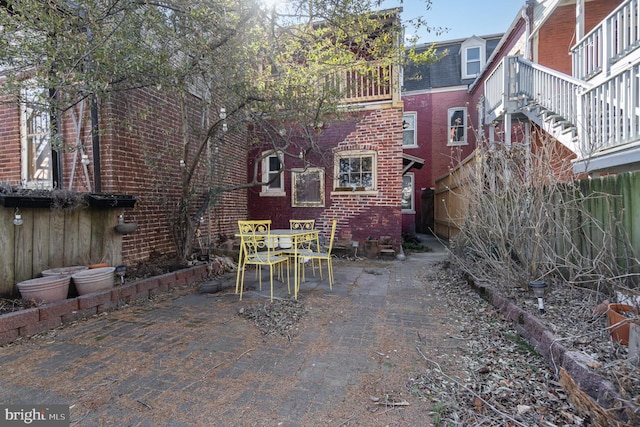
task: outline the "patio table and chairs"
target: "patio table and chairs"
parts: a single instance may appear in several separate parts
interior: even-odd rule
[[[273,266],[287,266],[287,277],[289,281],[289,266],[293,263],[294,298],[297,298],[301,282],[304,278],[304,267],[303,260],[318,260],[318,264],[322,278],[321,261],[324,260],[328,262],[328,274],[331,288],[333,283],[332,266],[330,262],[330,253],[337,221],[333,220],[331,239],[328,253],[320,251],[319,242],[319,231],[312,227],[316,224],[314,220],[291,220],[289,229],[271,229],[271,220],[262,220],[258,221],[238,221],[240,232],[241,242],[236,283],[236,293],[240,293],[241,300],[244,286],[245,269],[249,265],[255,265],[258,269],[263,265],[270,265],[271,300],[273,297]],[[284,275],[281,271],[278,278]]]

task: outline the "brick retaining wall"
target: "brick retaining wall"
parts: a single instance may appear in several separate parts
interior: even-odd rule
[[[0,316],[0,346],[10,343],[21,337],[25,337],[44,332],[69,322],[101,313],[115,310],[125,304],[141,299],[147,299],[175,288],[184,286],[205,279],[208,274],[208,268],[205,264],[160,275],[116,286],[114,288],[72,298],[61,301],[10,313]]]

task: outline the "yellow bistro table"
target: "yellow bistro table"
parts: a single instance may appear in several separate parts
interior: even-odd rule
[[[319,238],[319,230],[311,230],[271,229],[269,235],[272,240],[278,239],[279,251],[283,251],[293,258],[294,266],[294,298],[297,299],[300,283],[301,272],[300,271],[300,261],[304,256],[303,246],[313,243],[318,244]],[[242,245],[241,245],[238,265],[241,265],[243,255]],[[236,293],[239,293],[239,273],[236,279]],[[234,237],[242,237],[239,233]]]

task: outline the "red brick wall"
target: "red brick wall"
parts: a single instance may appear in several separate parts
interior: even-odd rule
[[[121,93],[109,100],[102,100],[99,107],[100,123],[101,191],[107,193],[129,194],[140,197],[134,208],[122,211],[127,222],[137,222],[139,227],[136,232],[123,237],[123,262],[127,264],[148,258],[152,253],[173,254],[175,250],[171,231],[172,223],[165,209],[167,198],[176,201],[180,188],[180,166],[182,139],[179,104],[164,93],[153,90],[139,90]],[[237,227],[237,219],[247,217],[247,202],[245,189],[223,194],[215,207],[204,215],[201,240],[204,245],[218,242],[221,235],[232,236]],[[17,185],[20,181],[20,144],[19,111],[15,104],[0,103],[0,181]],[[229,159],[219,163],[218,172],[220,184],[228,186],[244,181],[244,177],[237,172],[246,170],[246,131],[244,127],[234,127],[230,119],[230,129],[222,141],[217,142],[219,159]],[[80,191],[95,190],[93,162],[88,166],[89,184],[87,184],[79,153],[75,154],[71,148],[77,147],[76,128],[71,112],[64,114],[61,126],[65,148],[63,155],[63,189],[72,188]],[[93,159],[88,102],[84,108],[80,139],[90,159]],[[201,112],[195,99],[191,99],[190,112],[191,129],[201,130]],[[205,184],[197,179],[198,192],[204,192]],[[192,206],[191,210],[194,214],[199,206]],[[80,109],[76,108],[76,117],[80,116]],[[199,136],[194,134],[192,142]]]
[[[589,1],[585,2],[585,34],[589,32],[617,7],[622,3],[622,0],[600,0],[596,1]]]
[[[403,96],[404,108],[405,112],[416,112],[416,132],[417,148],[404,148],[404,153],[420,158],[424,160],[424,165],[419,169],[410,169],[408,172],[414,173],[414,200],[415,214],[403,214],[403,231],[411,233],[415,231],[420,226],[419,222],[423,215],[421,202],[422,194],[422,188],[430,189],[434,187],[433,178],[431,174],[434,165],[433,160],[431,132],[433,125],[432,121],[433,107],[433,102],[432,95],[422,94],[424,95],[415,95]]]
[[[463,146],[448,146],[448,109],[456,107],[466,107],[468,115],[474,111],[476,107],[470,103],[470,96],[466,90],[446,92],[432,94],[432,102],[434,106],[433,113],[431,117],[431,132],[433,165],[431,177],[433,183],[439,177],[447,173],[451,167],[457,166],[459,162],[470,154],[475,147],[475,123],[467,116],[467,140],[468,144]]]
[[[390,236],[398,247],[401,241],[402,131],[402,109],[392,108],[362,112],[354,115],[353,120],[326,123],[319,140],[321,151],[313,164],[325,168],[325,208],[291,207],[291,174],[286,172],[284,177],[286,197],[261,197],[259,187],[249,190],[249,219],[271,219],[273,228],[289,228],[289,218],[308,219],[316,219],[316,228],[325,230],[328,236],[332,220],[337,218],[338,222],[336,237],[363,242],[367,238],[377,239],[381,236]],[[377,151],[377,195],[355,195],[344,192],[333,192],[333,153],[337,150],[364,149]],[[285,166],[286,170],[302,166],[291,157],[285,157]],[[252,174],[253,162],[249,161],[248,174]]]
[[[0,181],[12,185],[16,185],[20,183],[21,175],[20,150],[20,115],[18,106],[12,102],[6,103],[6,99],[0,99]]]
[[[154,252],[173,253],[175,249],[172,238],[172,222],[170,214],[165,208],[167,199],[175,201],[179,199],[182,168],[178,165],[182,155],[182,139],[179,104],[165,94],[148,90],[141,90],[121,95],[112,102],[106,105],[101,124],[104,134],[102,138],[103,191],[136,195],[140,198],[134,209],[125,213],[125,220],[139,223],[138,232],[124,237],[123,260],[138,260],[146,258]],[[202,232],[201,242],[206,246],[217,243],[222,235],[231,237],[237,227],[237,220],[246,217],[247,201],[244,189],[231,192],[223,193],[215,208],[204,215],[204,221],[200,228]],[[222,141],[216,141],[219,159],[228,160],[215,162],[221,185],[244,183],[243,178],[237,172],[246,169],[246,133],[243,128],[231,128]],[[201,130],[201,113],[194,101],[190,106],[191,129]],[[186,163],[191,164],[200,135],[194,135],[191,141],[193,148]],[[196,177],[197,193],[204,193],[207,185]],[[194,215],[199,207],[199,203],[191,207],[190,212]]]

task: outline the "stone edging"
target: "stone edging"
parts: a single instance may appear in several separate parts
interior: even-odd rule
[[[588,357],[579,352],[571,351],[565,347],[557,337],[537,318],[496,293],[488,285],[475,283],[470,279],[466,281],[486,300],[493,304],[508,320],[512,322],[516,330],[534,347],[536,351],[546,359],[560,377],[564,370],[569,376],[573,383],[579,387],[583,401],[579,406],[586,407],[590,410],[592,418],[597,418],[601,415],[607,417],[604,425],[611,425],[607,423],[613,421],[610,417],[621,422],[614,425],[622,426],[638,413],[640,408],[627,400],[622,398],[612,383],[595,372],[587,366]],[[585,403],[585,399],[592,400]]]
[[[174,288],[185,286],[192,282],[204,279],[208,274],[208,266],[204,264],[116,286],[114,288],[72,298],[62,301],[43,305],[38,307],[17,311],[0,316],[0,346],[10,343],[21,337],[26,337],[47,331],[69,322],[101,313],[115,310],[124,304],[140,299],[147,299],[155,295],[166,292]]]

